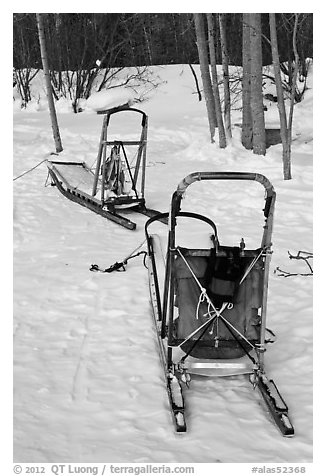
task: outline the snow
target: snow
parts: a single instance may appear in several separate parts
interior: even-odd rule
[[[168,211],[171,195],[183,177],[195,171],[243,171],[263,173],[274,185],[277,194],[267,317],[267,326],[277,334],[277,341],[269,347],[265,357],[267,375],[274,380],[289,407],[296,434],[292,439],[284,439],[270,421],[258,397],[244,376],[216,379],[195,377],[186,391],[188,433],[181,437],[173,432],[150,309],[147,275],[141,258],[130,261],[126,272],[107,274],[89,272],[90,265],[96,263],[102,268],[122,260],[144,240],[144,216],[135,216],[138,226],[136,231],[129,231],[68,200],[54,187],[44,187],[47,171],[44,164],[14,183],[14,461],[23,462],[208,463],[312,463],[312,277],[297,276],[284,278],[273,272],[276,267],[289,271],[307,272],[305,262],[288,259],[288,251],[295,255],[300,249],[312,253],[312,184],[313,180],[312,89],[308,91],[304,100],[295,109],[292,154],[292,181],[282,179],[282,145],[270,146],[265,157],[256,156],[241,146],[239,128],[234,126],[232,143],[224,151],[210,142],[204,101],[198,102],[193,79],[188,65],[156,66],[164,83],[140,106],[149,116],[146,186],[146,202],[149,207],[164,211]],[[253,182],[197,183],[188,188],[182,209],[206,214],[217,223],[220,243],[237,245],[243,236],[248,248],[259,246],[262,232],[264,192],[260,184]],[[24,111],[14,107],[14,177],[36,165],[54,148],[48,112],[44,109]],[[96,158],[103,117],[90,112],[76,114],[58,111],[58,119],[64,150],[60,155],[62,159],[83,161],[92,166]],[[137,125],[128,114],[114,125],[115,131],[127,138],[134,138]],[[278,113],[275,104],[268,106],[267,118],[274,124]],[[241,123],[241,112],[235,109],[232,123]],[[312,72],[308,84],[312,88]],[[196,232],[190,226],[189,235]]]
[[[87,107],[95,111],[102,111],[127,104],[132,105],[130,104],[134,101],[135,95],[130,88],[122,87],[114,88],[102,90],[98,92],[93,93],[88,99],[86,103]]]

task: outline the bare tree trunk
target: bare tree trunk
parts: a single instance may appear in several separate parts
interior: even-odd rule
[[[283,93],[283,88],[281,78],[281,74],[278,47],[275,13],[269,13],[270,28],[271,48],[272,53],[274,73],[277,95],[280,124],[280,131],[282,143],[283,155],[283,176],[285,180],[291,179],[291,153],[290,142],[291,138],[289,137],[285,104]]]
[[[49,107],[52,127],[53,135],[54,140],[57,154],[63,150],[60,135],[59,128],[57,120],[56,113],[52,91],[51,81],[50,77],[46,46],[45,40],[45,36],[43,20],[43,14],[37,13],[36,14],[37,23],[38,27],[39,39],[43,69],[45,80]]]
[[[215,104],[216,118],[219,136],[219,144],[220,148],[225,148],[227,144],[226,143],[226,139],[221,106],[219,90],[216,59],[215,37],[214,32],[214,19],[212,13],[207,13],[208,32],[210,60],[212,77],[213,91]]]
[[[295,13],[295,21],[293,33],[293,49],[295,60],[292,82],[291,94],[290,105],[289,117],[288,128],[288,146],[289,152],[289,159],[291,155],[292,130],[293,119],[294,107],[296,92],[296,87],[300,61],[297,49],[297,42],[296,44],[299,17],[299,13]],[[284,173],[290,176],[286,178],[291,178],[290,164],[286,164],[287,166]]]
[[[62,71],[63,67],[62,54],[62,50],[60,42],[58,42],[58,87],[58,91],[61,91],[62,87]],[[60,13],[56,13],[58,14],[55,14],[55,31],[58,39],[60,36]]]
[[[223,74],[224,96],[224,117],[226,134],[229,141],[232,137],[231,124],[231,103],[229,81],[229,61],[227,47],[227,41],[225,25],[225,14],[219,12],[218,16],[219,20],[220,34],[221,45],[222,61]]]
[[[204,15],[201,13],[193,13],[194,18],[196,34],[197,45],[201,74],[203,85],[204,94],[206,105],[208,117],[211,140],[212,144],[214,141],[215,129],[217,125],[213,92],[209,68],[207,44],[205,33]]]
[[[145,38],[146,47],[149,60],[149,64],[153,65],[153,61],[151,45],[149,38],[149,37],[146,26],[144,24],[143,29],[143,30]]]
[[[243,27],[242,50],[242,63],[243,67],[242,90],[242,134],[241,138],[243,146],[248,150],[252,150],[252,134],[253,136],[252,127],[251,102],[251,66],[250,43],[250,31],[248,13],[243,13]]]
[[[249,13],[250,25],[250,41],[251,63],[251,107],[253,130],[253,153],[260,155],[265,155],[266,150],[265,126],[262,87],[262,53],[261,30],[261,14],[257,13]]]

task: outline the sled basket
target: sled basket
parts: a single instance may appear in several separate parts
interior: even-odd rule
[[[217,255],[215,248],[205,250],[187,249],[180,250],[194,274],[209,296],[214,306],[219,310],[225,301],[229,304],[222,314],[226,320],[251,342],[256,344],[259,340],[260,330],[260,318],[259,313],[262,303],[263,271],[263,259],[259,258],[245,280],[239,285],[240,280],[252,262],[258,255],[261,250],[241,252],[240,248],[219,247]],[[179,254],[175,259],[174,263],[175,275],[175,303],[178,315],[174,322],[174,328],[172,345],[181,345],[182,349],[187,352],[198,338],[197,333],[182,345],[182,341],[207,322],[212,313],[210,306],[201,296],[201,291],[193,275]],[[223,321],[215,320],[207,329],[198,343],[191,350],[190,355],[202,358],[238,358],[245,354],[244,350]]]
[[[268,272],[271,242],[272,224],[275,196],[274,190],[267,178],[259,174],[228,172],[199,172],[187,176],[179,185],[172,198],[169,216],[169,227],[167,249],[165,260],[165,274],[164,285],[157,275],[157,254],[154,249],[155,237],[149,234],[148,228],[158,217],[152,218],[145,224],[150,256],[153,264],[153,281],[155,285],[155,294],[157,314],[161,329],[161,338],[166,340],[171,356],[175,347],[181,349],[189,356],[204,359],[236,359],[248,354],[253,350],[261,352],[265,344],[265,328]],[[258,249],[246,249],[243,240],[235,247],[220,245],[215,222],[202,215],[181,211],[181,201],[188,186],[199,180],[253,180],[262,184],[266,190],[264,213],[265,220],[261,245]],[[176,226],[180,216],[205,222],[211,228],[210,247],[204,248],[187,248],[178,246],[176,235]]]

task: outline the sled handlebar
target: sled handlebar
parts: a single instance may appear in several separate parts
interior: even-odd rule
[[[272,185],[268,179],[264,175],[256,173],[238,172],[194,172],[185,177],[179,184],[177,188],[177,194],[183,194],[186,188],[190,185],[196,181],[207,180],[251,180],[256,181],[260,183],[265,187],[266,191],[272,193],[274,190]]]
[[[187,188],[194,182],[204,180],[250,180],[258,182],[262,184],[266,191],[266,198],[264,212],[265,217],[268,217],[272,203],[274,200],[276,195],[273,187],[269,180],[263,174],[244,172],[194,172],[185,177],[179,184],[173,196],[173,201],[175,202],[176,210],[180,209],[180,202]]]
[[[134,112],[138,113],[142,115],[142,122],[141,124],[143,128],[146,124],[147,120],[147,116],[145,112],[137,108],[131,107],[127,105],[122,105],[124,106],[119,106],[108,109],[101,111],[97,111],[97,114],[103,115],[107,115],[107,121],[109,117],[110,116],[119,112],[127,111],[130,112]]]

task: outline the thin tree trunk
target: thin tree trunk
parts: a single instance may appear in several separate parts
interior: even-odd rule
[[[143,30],[145,38],[146,47],[149,60],[149,64],[153,65],[153,61],[151,45],[149,38],[149,37],[146,26],[144,24],[143,29]]]
[[[282,143],[283,155],[283,175],[285,180],[290,179],[291,177],[291,150],[289,146],[289,138],[287,120],[283,90],[281,75],[279,56],[277,35],[275,13],[269,13],[270,28],[271,48],[272,54],[274,73],[277,95],[280,124],[280,131]]]
[[[288,180],[292,178],[291,173],[291,154],[292,132],[293,117],[294,109],[294,105],[296,93],[296,86],[299,69],[299,57],[297,49],[296,39],[298,26],[299,15],[297,12],[295,15],[295,21],[292,40],[292,43],[295,60],[291,86],[290,107],[288,123],[287,132],[287,145],[286,152],[283,156],[283,175],[285,180]]]
[[[211,66],[212,80],[214,99],[215,104],[216,118],[219,136],[219,144],[220,148],[225,148],[227,144],[226,143],[226,139],[221,106],[219,91],[217,70],[216,57],[215,39],[214,30],[214,19],[212,13],[207,13],[208,32],[210,61]]]
[[[209,68],[207,44],[205,33],[205,29],[204,18],[203,14],[199,13],[193,14],[194,18],[198,53],[200,65],[201,74],[203,85],[204,94],[206,105],[208,117],[211,140],[212,144],[214,141],[215,129],[217,125],[213,92]]]
[[[218,13],[220,34],[221,46],[222,62],[223,74],[224,96],[224,118],[226,135],[229,140],[232,138],[231,123],[231,102],[229,82],[229,61],[227,47],[227,41],[225,25],[225,14],[221,13],[219,15]]]
[[[250,79],[251,75],[251,66],[250,43],[250,31],[248,13],[243,13],[243,27],[242,50],[242,63],[243,67],[242,90],[242,134],[241,138],[243,146],[248,150],[252,150],[252,123],[251,106],[250,102],[251,98],[251,83]]]
[[[202,97],[196,73],[191,63],[189,63],[189,66],[194,78],[195,83],[196,87],[197,95],[198,93],[198,97],[199,103],[202,99]]]
[[[297,12],[295,15],[295,21],[293,35],[293,49],[295,60],[293,75],[292,81],[290,106],[289,117],[288,132],[290,142],[292,138],[292,128],[294,108],[294,105],[296,93],[296,86],[299,69],[300,60],[298,54],[296,41],[298,25],[299,15]]]
[[[55,14],[55,29],[56,35],[58,39],[58,46],[57,44],[58,52],[58,83],[57,90],[60,91],[62,90],[62,72],[63,66],[62,55],[62,51],[61,44],[59,40],[60,36],[60,13],[56,13],[58,14]]]
[[[53,96],[50,76],[49,69],[45,39],[44,25],[43,20],[43,14],[37,13],[36,14],[37,23],[38,27],[39,39],[43,69],[45,80],[49,107],[52,127],[53,135],[54,140],[57,153],[60,153],[63,149],[60,136]]]
[[[250,41],[251,63],[251,107],[253,130],[253,153],[260,155],[265,155],[266,150],[265,126],[262,87],[262,52],[261,29],[261,14],[257,13],[249,14],[250,18]]]

